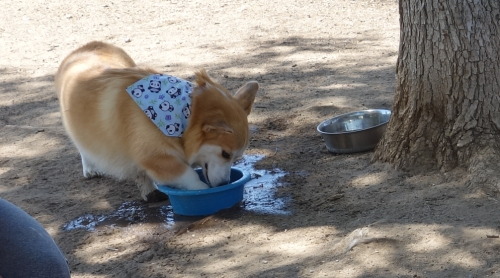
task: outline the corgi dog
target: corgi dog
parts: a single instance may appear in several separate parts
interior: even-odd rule
[[[89,178],[100,175],[107,175],[120,179],[134,179],[144,200],[151,202],[163,201],[168,197],[159,191],[155,184],[165,184],[188,190],[204,189],[229,183],[231,164],[242,155],[249,143],[249,130],[247,117],[251,111],[259,86],[255,81],[248,82],[232,94],[210,78],[204,70],[196,72],[194,85],[186,81],[182,88],[190,89],[189,95],[183,99],[191,100],[184,107],[181,115],[185,116],[187,120],[181,135],[170,136],[151,120],[159,118],[167,131],[172,133],[184,125],[180,123],[170,124],[165,123],[171,116],[160,117],[159,112],[175,110],[169,106],[175,102],[181,103],[180,89],[169,89],[170,97],[177,99],[169,101],[140,101],[133,99],[142,95],[159,96],[162,84],[171,82],[180,88],[177,84],[181,80],[171,76],[165,76],[150,68],[138,67],[130,56],[120,48],[103,42],[93,41],[75,50],[63,60],[56,74],[55,81],[63,123],[69,136],[81,155],[84,177]],[[148,84],[131,87],[142,79],[145,83],[150,76],[157,79]],[[193,167],[201,167],[206,183],[202,182]],[[138,103],[146,105],[147,109],[141,108]]]

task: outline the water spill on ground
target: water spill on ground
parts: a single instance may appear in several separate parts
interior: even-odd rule
[[[175,222],[173,213],[170,205],[157,206],[153,206],[140,202],[125,202],[116,210],[108,214],[96,215],[88,214],[78,217],[64,225],[64,230],[84,229],[89,230],[95,230],[96,227],[101,226],[127,226],[131,224],[144,223],[146,222],[153,223],[157,222],[162,223],[168,228],[173,227]]]
[[[141,202],[125,202],[116,210],[108,214],[96,215],[90,214],[86,214],[75,219],[64,225],[64,230],[72,230],[77,229],[94,230],[100,226],[127,226],[132,224],[149,223],[160,223],[168,229],[174,229],[177,225],[189,223],[201,219],[194,217],[187,217],[179,216],[174,214],[170,205],[165,203],[157,204],[148,204]],[[275,193],[276,189],[280,184],[278,180],[287,173],[279,169],[267,170],[256,170],[254,164],[265,157],[261,155],[247,155],[234,166],[250,173],[253,178],[245,185],[243,201],[241,205],[241,209],[257,213],[266,214],[289,214],[286,205],[287,200],[283,198],[276,198]]]
[[[266,170],[255,170],[254,164],[265,157],[261,155],[247,155],[247,156],[234,166],[250,173],[251,173],[252,178],[245,186],[243,204],[243,209],[257,213],[270,214],[289,214],[286,208],[286,199],[282,198],[276,198],[275,193],[276,189],[279,185],[279,179],[287,174],[280,169]]]

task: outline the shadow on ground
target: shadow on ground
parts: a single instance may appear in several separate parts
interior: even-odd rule
[[[44,224],[59,228],[50,231],[66,253],[75,272],[81,274],[120,277],[160,277],[165,273],[182,273],[187,277],[218,275],[223,268],[227,277],[305,277],[310,275],[332,277],[325,268],[344,275],[352,265],[364,265],[349,277],[395,277],[399,275],[438,277],[445,272],[476,276],[493,271],[500,262],[497,255],[500,250],[498,239],[486,237],[500,227],[498,201],[462,188],[458,174],[431,173],[427,176],[409,177],[388,167],[371,161],[371,153],[333,155],[326,151],[314,127],[324,118],[354,110],[369,108],[390,108],[394,89],[394,52],[389,51],[362,59],[353,53],[363,52],[378,40],[376,36],[368,34],[356,43],[344,38],[326,41],[299,37],[286,37],[259,43],[244,57],[229,57],[219,63],[206,65],[213,76],[233,91],[248,80],[259,80],[261,88],[251,119],[255,129],[249,152],[264,153],[267,157],[257,165],[265,169],[280,168],[288,173],[276,195],[291,197],[290,208],[292,215],[269,215],[244,212],[222,213],[186,230],[178,235],[154,223],[140,223],[130,227],[108,227],[92,232],[80,230],[62,231],[63,224],[85,213],[99,214],[115,210],[125,201],[136,201],[140,199],[138,191],[131,182],[119,182],[106,178],[83,180],[79,156],[62,129],[55,94],[52,86],[53,76],[30,78],[20,77],[16,68],[7,68],[0,71],[4,76],[1,83],[0,142],[0,197],[13,200]],[[306,58],[339,51],[338,56],[309,64]],[[434,259],[449,267],[443,270],[432,266]],[[105,252],[115,252],[115,256],[99,261]],[[475,252],[482,252],[483,261],[477,258]],[[135,264],[134,270],[121,266]],[[121,242],[116,239],[117,234],[124,235]],[[298,263],[309,266],[305,269],[297,267]],[[265,267],[273,261],[274,268]],[[245,256],[234,256],[245,251]],[[343,59],[342,65],[334,62]]]

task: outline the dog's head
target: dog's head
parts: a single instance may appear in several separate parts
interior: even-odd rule
[[[202,167],[204,176],[211,187],[228,183],[230,179],[230,169],[235,160],[242,156],[249,143],[249,131],[247,117],[251,110],[258,88],[258,83],[254,81],[246,83],[233,95],[220,85],[211,80],[204,70],[196,74],[196,86],[193,91],[193,96],[189,126],[185,132],[183,138],[184,148],[190,164]]]

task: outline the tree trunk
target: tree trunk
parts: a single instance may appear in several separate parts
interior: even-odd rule
[[[393,113],[385,135],[375,152],[375,159],[392,163],[398,168],[420,172],[433,169],[450,170],[456,167],[467,167],[474,175],[472,182],[487,182],[499,189],[500,154],[500,1],[493,0],[400,0],[400,44],[397,65],[397,82],[395,99],[392,110]]]

